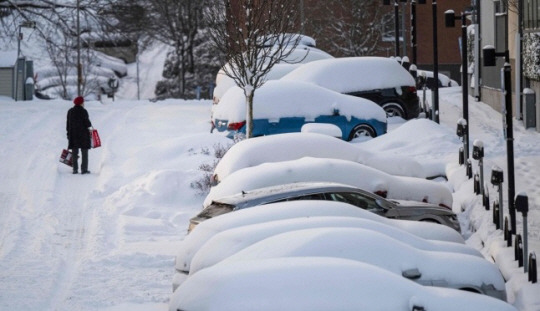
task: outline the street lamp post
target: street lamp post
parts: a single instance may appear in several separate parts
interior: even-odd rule
[[[395,27],[394,32],[395,30],[395,56],[398,57],[400,56],[400,45],[399,41],[400,41],[399,20],[399,5],[398,0],[394,0],[394,15]],[[390,0],[383,0],[383,5],[390,5]],[[407,0],[399,0],[399,2],[407,2]]]
[[[416,35],[417,37],[416,20],[416,0],[412,0],[411,3],[411,38],[412,58],[412,64],[417,64],[417,40]]]
[[[495,66],[496,60],[495,62],[496,57],[505,57],[505,63],[503,68],[502,89],[504,92],[505,104],[503,113],[505,114],[503,127],[503,131],[507,144],[507,158],[508,180],[508,201],[512,235],[516,233],[516,216],[515,205],[513,199],[515,195],[515,183],[514,160],[513,126],[512,103],[511,80],[511,69],[508,49],[501,53],[497,53],[494,46],[485,46],[483,50],[484,67]]]
[[[77,96],[81,96],[82,73],[81,58],[81,54],[80,56],[81,51],[80,34],[81,34],[80,29],[80,0],[77,0],[77,14],[76,18],[77,38]]]
[[[33,21],[25,21],[21,23],[20,23],[18,27],[18,42],[17,55],[15,75],[15,100],[18,101],[19,99],[19,89],[20,69],[19,60],[21,53],[21,40],[23,39],[22,28],[35,28],[37,24]]]
[[[461,19],[462,29],[462,38],[461,42],[462,50],[461,54],[462,62],[461,66],[462,68],[462,103],[463,117],[467,122],[469,124],[468,93],[468,69],[467,56],[468,52],[467,47],[467,31],[466,18],[471,12],[462,12],[460,16],[456,16],[454,10],[447,10],[445,13],[445,23],[446,27],[455,27],[455,20]],[[466,140],[464,148],[465,154],[465,160],[469,159],[469,126],[468,126],[466,130]]]

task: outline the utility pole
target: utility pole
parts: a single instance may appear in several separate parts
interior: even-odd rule
[[[77,0],[77,15],[76,19],[77,37],[77,96],[81,96],[82,72],[81,62],[81,58],[80,51],[81,53],[80,35],[80,0]]]

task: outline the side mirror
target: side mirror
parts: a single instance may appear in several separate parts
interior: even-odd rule
[[[416,279],[420,278],[422,274],[420,272],[417,268],[412,268],[414,269],[409,269],[402,272],[402,276],[409,279]]]
[[[495,47],[493,46],[488,45],[483,48],[483,60],[484,66],[488,67],[492,67],[496,65],[496,54]]]

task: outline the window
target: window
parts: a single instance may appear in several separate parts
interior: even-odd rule
[[[374,198],[369,197],[361,195],[357,193],[350,193],[344,192],[342,193],[329,193],[328,196],[330,200],[351,204],[369,211],[379,210],[381,209]]]
[[[539,30],[540,28],[540,0],[524,0],[523,6],[524,16],[523,21],[525,29],[534,30],[534,29]]]
[[[287,201],[304,200],[324,200],[324,196],[321,194],[308,194],[310,195],[306,195],[292,198],[287,199]]]

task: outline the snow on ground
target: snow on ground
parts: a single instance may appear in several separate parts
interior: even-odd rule
[[[86,104],[93,126],[99,130],[103,146],[90,152],[90,176],[70,175],[70,168],[58,162],[61,150],[66,147],[65,116],[72,103],[63,100],[16,102],[4,97],[0,98],[0,240],[0,310],[166,310],[171,292],[174,259],[187,228],[189,218],[199,213],[204,198],[190,184],[203,176],[198,166],[214,162],[213,146],[230,144],[226,138],[209,133],[211,101],[192,101],[170,100],[160,102],[136,101],[135,79],[122,79],[116,101],[90,102]],[[435,131],[424,122],[406,122],[390,119],[389,135],[360,144],[369,151],[408,156],[433,164],[433,171],[439,171],[441,161],[449,164],[449,185],[453,187],[453,210],[459,213],[467,243],[476,247],[489,259],[495,258],[507,280],[508,298],[521,311],[540,311],[539,285],[527,284],[525,275],[513,260],[513,250],[502,246],[501,233],[490,224],[490,213],[483,209],[479,196],[473,196],[472,181],[465,179],[463,167],[457,167],[457,150],[459,143],[454,135],[456,122],[462,116],[460,88],[441,88],[441,133],[436,140],[428,134]],[[516,193],[524,191],[529,195],[529,249],[540,254],[540,134],[532,130],[525,130],[520,122],[514,122],[515,147]],[[481,138],[485,147],[485,171],[488,176],[493,164],[506,170],[506,142],[503,137],[501,115],[487,106],[470,99],[471,142]],[[162,66],[153,61],[162,59],[163,49],[155,48],[140,58],[141,98],[152,98],[156,80],[160,77]],[[391,138],[392,131],[402,126],[410,126],[410,136]],[[134,65],[128,67],[128,78],[136,75]],[[504,207],[508,207],[506,183],[504,183]],[[522,231],[522,217],[518,215],[518,232]],[[490,186],[491,201],[497,191]]]

